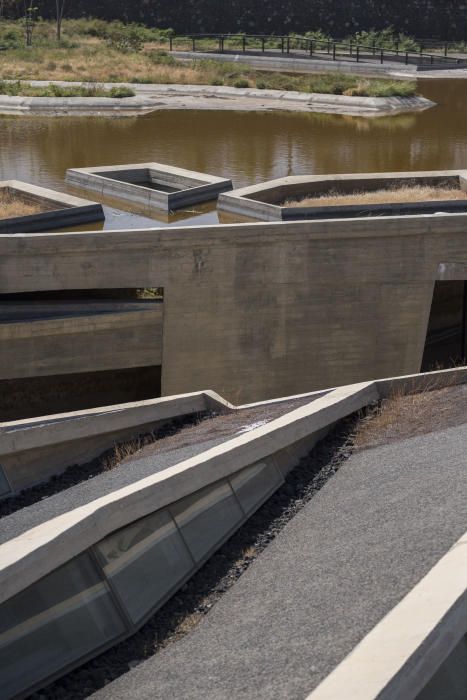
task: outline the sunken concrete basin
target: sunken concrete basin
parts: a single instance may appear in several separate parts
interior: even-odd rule
[[[467,171],[406,172],[340,175],[290,176],[235,190],[229,193],[221,194],[218,200],[218,211],[265,221],[286,221],[312,219],[346,218],[368,216],[390,216],[430,214],[438,212],[467,212]],[[411,194],[420,188],[439,190],[439,198],[420,201],[415,198],[411,202]],[[371,203],[371,193],[388,190],[388,202]],[[403,201],[391,201],[390,193],[404,190]],[[339,197],[345,197],[349,202],[349,195],[355,195],[356,204],[339,204]],[[312,205],[300,206],[301,200],[312,200]],[[326,198],[327,205],[320,205],[320,198]],[[335,199],[337,204],[328,204]],[[384,192],[379,199],[384,199]]]
[[[31,233],[69,227],[85,223],[105,220],[104,212],[101,204],[74,196],[16,180],[0,181],[0,206],[4,202],[8,213],[8,204],[15,205],[18,211],[24,210],[25,214],[8,216],[7,218],[0,218],[0,233]]]
[[[197,203],[216,199],[219,193],[232,189],[232,181],[218,177],[158,163],[140,164],[74,169],[67,170],[66,179],[68,183],[85,189],[96,191],[103,195],[115,197],[130,202],[142,204],[151,208],[167,211],[178,209]]]

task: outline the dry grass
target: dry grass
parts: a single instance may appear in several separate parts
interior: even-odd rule
[[[51,80],[80,81],[96,83],[115,82],[178,84],[228,85],[241,88],[252,87],[260,89],[297,90],[303,92],[387,97],[392,96],[411,96],[415,94],[416,82],[390,79],[368,79],[348,74],[306,75],[252,70],[246,65],[212,60],[180,61],[168,53],[168,38],[160,31],[139,26],[90,20],[67,20],[63,26],[63,41],[59,46],[55,40],[53,22],[40,22],[35,29],[32,47],[25,50],[22,23],[6,22],[0,23],[0,42],[7,50],[0,52],[0,74],[3,80]],[[204,48],[198,41],[198,49]]]
[[[285,206],[294,207],[306,207],[337,206],[367,204],[404,203],[430,201],[463,200],[467,199],[467,193],[459,189],[446,187],[422,186],[404,186],[391,189],[383,189],[367,192],[361,191],[349,194],[344,194],[334,191],[318,197],[309,197],[299,200],[288,200]]]
[[[39,203],[28,202],[7,192],[0,191],[0,219],[4,219],[37,214],[42,212],[43,210]]]
[[[356,449],[364,449],[437,431],[465,423],[467,419],[467,384],[451,386],[449,376],[439,380],[435,379],[431,380],[428,375],[427,383],[423,390],[413,393],[396,390],[388,398],[383,400],[376,413],[361,421],[356,433],[354,443]]]

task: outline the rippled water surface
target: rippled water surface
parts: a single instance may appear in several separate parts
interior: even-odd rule
[[[67,168],[99,165],[156,161],[232,178],[236,187],[289,174],[362,172],[467,168],[467,80],[419,80],[419,92],[439,103],[436,108],[420,113],[372,119],[313,114],[164,111],[143,117],[113,120],[94,118],[0,118],[0,179],[19,179],[65,190],[64,175]],[[217,216],[212,205],[195,207],[174,217],[161,217],[155,225],[205,223],[217,223]],[[154,219],[139,215],[123,213],[114,204],[106,208],[106,228],[149,226],[154,225]]]

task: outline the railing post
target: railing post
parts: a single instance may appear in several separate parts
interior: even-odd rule
[[[281,52],[283,55],[284,51],[284,37],[281,37]]]
[[[287,36],[287,54],[290,54],[290,38],[291,37]]]
[[[396,54],[398,57],[399,53],[399,42],[397,39],[396,44]]]
[[[350,56],[352,56],[353,45],[351,39],[349,43],[350,51]]]
[[[373,45],[373,56],[377,55],[376,54],[376,44],[374,40]]]
[[[313,40],[311,40],[310,43],[310,56],[313,56],[314,47],[313,44]]]
[[[195,42],[195,37],[192,37],[192,49],[194,53],[196,51]]]
[[[434,59],[434,57],[432,53],[430,56],[430,61],[431,65],[433,65]]]
[[[327,53],[330,54],[331,43],[329,39],[327,42]]]
[[[357,45],[356,50],[356,61],[359,62],[360,58],[359,54],[360,50],[360,49],[359,45]]]
[[[246,38],[244,34],[242,37],[242,48],[244,54],[246,50]]]
[[[173,49],[173,38],[171,35],[169,38],[169,50],[172,51]]]
[[[336,45],[337,44],[333,43],[333,61],[337,60],[336,59]]]
[[[444,47],[444,56],[447,57],[448,53],[448,44],[446,43]]]
[[[408,65],[409,61],[409,55],[407,51],[406,50],[405,57],[405,64]]]
[[[264,54],[265,50],[265,40],[263,36],[262,38],[262,51]]]
[[[383,64],[384,62],[384,49],[381,49],[380,63]]]

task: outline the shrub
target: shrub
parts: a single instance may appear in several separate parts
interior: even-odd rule
[[[258,80],[260,81],[256,81],[256,88],[262,90],[266,89],[267,87],[266,83],[264,81]]]
[[[247,80],[243,79],[238,79],[234,81],[233,86],[233,87],[238,88],[247,88],[249,87],[249,83]]]
[[[119,87],[117,86],[110,89],[109,96],[112,98],[123,98],[134,97],[135,93],[132,89],[125,87]]]
[[[158,65],[163,65],[174,66],[180,63],[171,55],[164,51],[160,50],[156,50],[154,51],[149,51],[145,54],[153,64]]]
[[[223,80],[219,79],[213,79],[212,81],[211,79],[210,85],[215,86],[220,86],[224,85],[224,84]]]

